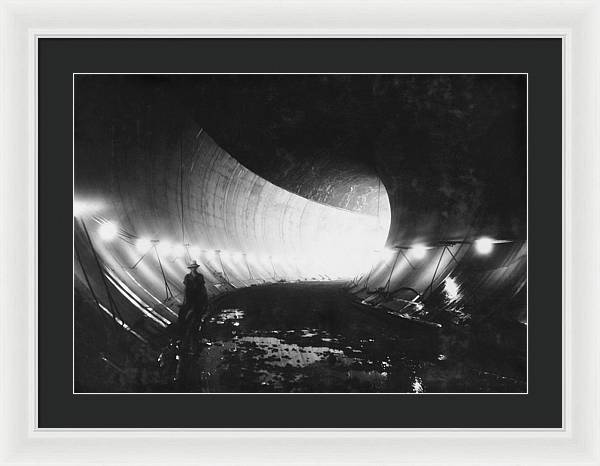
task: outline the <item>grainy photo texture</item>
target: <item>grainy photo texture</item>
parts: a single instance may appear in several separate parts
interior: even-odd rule
[[[82,393],[494,393],[527,393],[527,76],[522,74],[148,75],[75,74],[74,79],[74,393]]]

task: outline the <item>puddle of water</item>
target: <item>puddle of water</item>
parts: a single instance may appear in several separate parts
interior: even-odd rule
[[[418,330],[395,327],[367,315],[354,313],[346,307],[320,301],[303,302],[301,298],[288,301],[277,301],[271,305],[255,305],[223,309],[209,320],[204,331],[205,345],[195,367],[199,375],[199,386],[192,387],[196,391],[252,393],[253,392],[359,392],[363,393],[382,392],[410,393],[468,391],[518,391],[524,382],[515,379],[503,378],[493,371],[482,370],[465,363],[462,356],[453,356],[454,350],[464,351],[464,341],[452,340],[447,341],[432,329]]]

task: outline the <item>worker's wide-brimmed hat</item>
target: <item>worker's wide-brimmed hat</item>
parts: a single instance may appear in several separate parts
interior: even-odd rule
[[[199,265],[196,260],[194,260],[186,267],[192,269],[193,267],[194,269],[199,267]]]

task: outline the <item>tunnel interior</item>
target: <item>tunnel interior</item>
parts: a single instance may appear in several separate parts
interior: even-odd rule
[[[521,75],[76,75],[75,83],[74,271],[75,297],[75,391],[343,391],[523,391],[526,383],[527,267],[526,80]],[[173,384],[168,362],[179,356],[171,334],[184,296],[183,279],[192,260],[198,263],[211,303],[195,356],[188,361],[186,383]]]

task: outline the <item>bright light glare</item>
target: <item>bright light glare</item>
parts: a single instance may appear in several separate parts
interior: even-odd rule
[[[152,242],[147,238],[143,237],[138,239],[137,239],[135,244],[136,248],[136,250],[140,253],[144,253],[148,251],[152,246]]]
[[[86,201],[78,200],[73,202],[73,216],[78,217],[95,212],[102,209],[102,203],[95,201]]]
[[[376,220],[369,217],[359,219],[345,218],[346,213],[336,213],[330,219],[331,223],[315,231],[314,243],[309,243],[301,254],[308,262],[299,264],[302,270],[309,276],[314,270],[332,277],[350,278],[362,273],[367,273],[374,264],[388,263],[396,257],[397,251],[383,247],[388,232],[377,225]],[[340,224],[345,223],[346,227],[343,231],[336,222],[339,218]],[[289,256],[282,259],[286,264]],[[377,250],[381,251],[379,255],[373,253]]]
[[[185,246],[181,244],[177,244],[173,247],[172,252],[173,256],[176,257],[182,257],[185,255],[186,251]]]
[[[387,262],[388,261],[394,258],[396,254],[396,251],[393,249],[388,248],[384,248],[381,252],[381,256],[383,260]]]
[[[202,252],[200,248],[197,246],[191,246],[189,249],[189,253],[192,259],[199,260],[200,257]]]
[[[105,222],[100,225],[98,232],[101,238],[106,241],[110,241],[116,238],[118,231],[116,225],[111,222]]]
[[[161,240],[157,245],[157,249],[160,255],[162,256],[166,256],[171,254],[173,250],[173,247],[171,243],[167,241],[163,240]]]
[[[447,276],[444,281],[444,292],[448,301],[453,302],[459,300],[462,296],[460,292],[460,286],[453,277]]]
[[[478,253],[484,255],[488,254],[492,251],[493,247],[493,240],[487,237],[483,237],[478,239],[475,241],[475,248],[477,252]]]
[[[86,205],[84,202],[78,201],[74,201],[73,206],[73,215],[77,217],[83,215],[87,210]]]
[[[424,245],[420,244],[419,244],[412,246],[410,249],[414,258],[419,260],[424,258],[427,254],[427,249]]]

